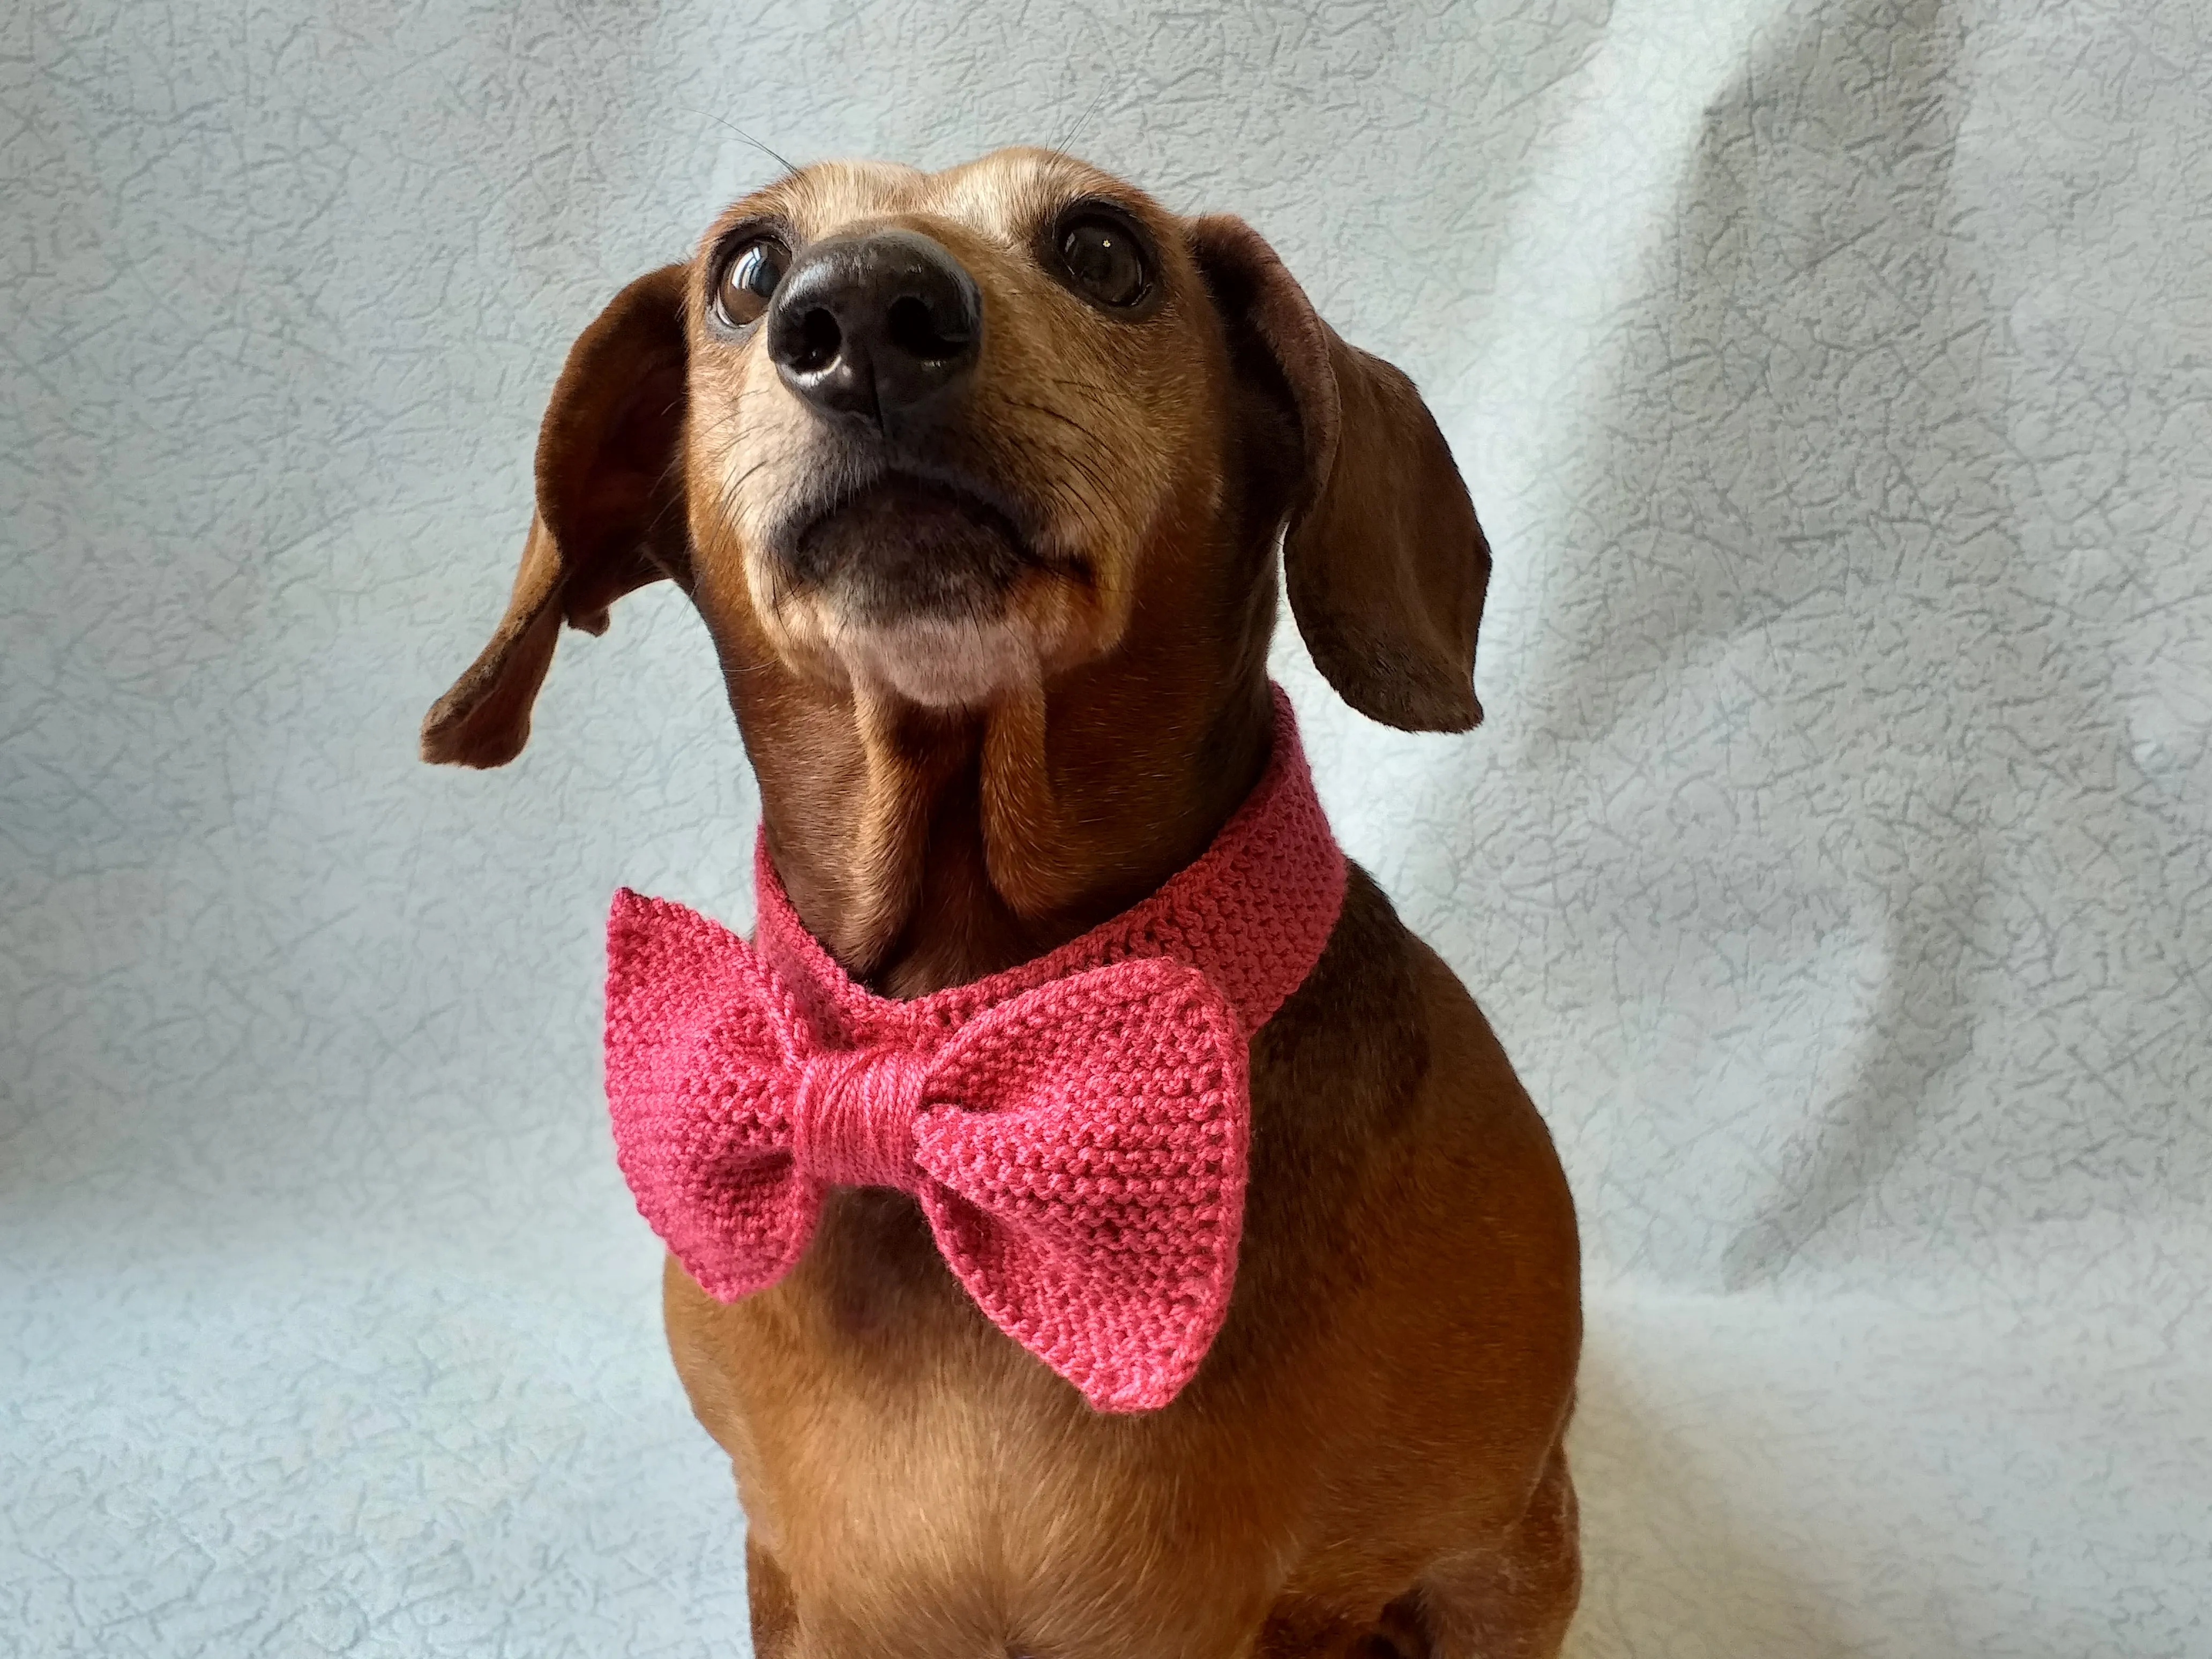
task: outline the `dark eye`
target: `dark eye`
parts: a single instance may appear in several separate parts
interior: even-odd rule
[[[1080,291],[1103,306],[1118,308],[1132,306],[1145,297],[1152,285],[1146,256],[1134,233],[1118,218],[1096,213],[1079,216],[1065,222],[1060,228],[1058,252],[1071,280]]]
[[[743,243],[726,261],[716,289],[714,304],[720,318],[729,327],[744,327],[763,315],[789,262],[788,252],[779,242],[767,237]]]

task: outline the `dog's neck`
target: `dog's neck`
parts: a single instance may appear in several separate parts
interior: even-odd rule
[[[1167,695],[1152,673],[1099,673],[1087,684],[1005,702],[987,711],[948,714],[863,693],[838,698],[769,697],[740,712],[761,785],[770,854],[799,919],[851,974],[883,994],[909,997],[983,976],[1050,951],[1145,897],[1203,851],[1261,776],[1269,754],[1272,714],[1262,661],[1254,659],[1203,693],[1188,684]]]

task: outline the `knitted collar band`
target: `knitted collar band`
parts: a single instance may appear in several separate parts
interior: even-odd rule
[[[1164,957],[1202,971],[1238,1016],[1247,1036],[1255,1034],[1307,978],[1334,928],[1346,886],[1346,864],[1316,795],[1289,700],[1279,685],[1271,685],[1273,720],[1272,758],[1260,782],[1203,854],[1146,900],[1043,957],[984,978],[905,1000],[878,996],[852,979],[800,921],[770,860],[764,832],[756,847],[757,929],[753,945],[799,1000],[825,1039],[855,1044],[894,1041],[927,1051],[981,1011],[1047,983],[1115,962]]]

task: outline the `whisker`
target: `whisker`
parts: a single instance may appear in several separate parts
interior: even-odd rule
[[[1095,496],[1073,489],[1064,477],[1054,477],[1049,466],[1041,469],[1046,472],[1045,488],[1067,516],[1097,530],[1106,527],[1107,515],[1101,503],[1113,499],[1115,493],[1089,458],[1075,450],[1044,441],[1041,436],[1006,429],[997,435],[1031,462],[1057,463],[1080,473],[1091,485]]]
[[[696,109],[687,106],[678,106],[689,112],[716,122],[782,166],[787,174],[796,174],[799,168],[782,155],[727,119],[709,111]]]
[[[1115,395],[1112,388],[1105,387],[1086,380],[1060,376],[1046,376],[1048,384],[1085,392],[1098,397],[1109,397]]]
[[[1098,435],[1078,419],[1048,405],[1001,396],[1000,401],[1010,408],[1028,410],[1048,416],[1073,428],[1095,444],[1100,441]]]
[[[1066,136],[1055,141],[1050,148],[1066,154],[1093,118],[1106,98],[1109,88],[1103,84],[1087,106]]]

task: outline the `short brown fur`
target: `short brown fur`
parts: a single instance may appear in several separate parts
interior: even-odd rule
[[[1233,218],[1177,219],[1125,184],[1054,152],[1013,149],[940,174],[854,163],[805,168],[730,209],[690,260],[633,283],[580,338],[556,390],[538,453],[538,506],[506,620],[424,726],[427,758],[496,766],[520,751],[562,620],[598,632],[614,599],[660,574],[683,584],[707,620],[760,786],[769,849],[801,917],[848,969],[887,995],[913,995],[993,972],[1054,947],[1143,896],[1203,849],[1266,764],[1277,534],[1293,608],[1318,666],[1356,708],[1409,729],[1462,729],[1480,718],[1469,681],[1489,553],[1447,447],[1408,380],[1335,337],[1259,237]],[[781,1285],[724,1306],[669,1261],[664,1291],[671,1349],[699,1419],[731,1458],[746,1511],[755,1645],[764,1659],[1433,1655],[1540,1659],[1557,1653],[1579,1589],[1574,1500],[1562,1449],[1581,1333],[1573,1211],[1549,1139],[1480,1012],[1449,970],[1356,871],[1340,923],[1316,971],[1252,1044],[1253,1166],[1236,1298],[1219,1340],[1192,1385],[1158,1413],[1105,1416],[984,1321],[943,1267],[913,1202],[884,1189],[834,1190],[809,1254]],[[861,628],[774,559],[772,528],[840,459],[759,344],[712,325],[708,289],[732,233],[765,222],[793,244],[878,226],[926,233],[971,271],[984,297],[981,359],[957,413],[931,430],[932,454],[1023,501],[1036,556],[992,613],[946,634]],[[1143,227],[1157,259],[1157,295],[1141,319],[1105,316],[1058,283],[1037,252],[1054,214],[1080,198],[1110,202]]]

